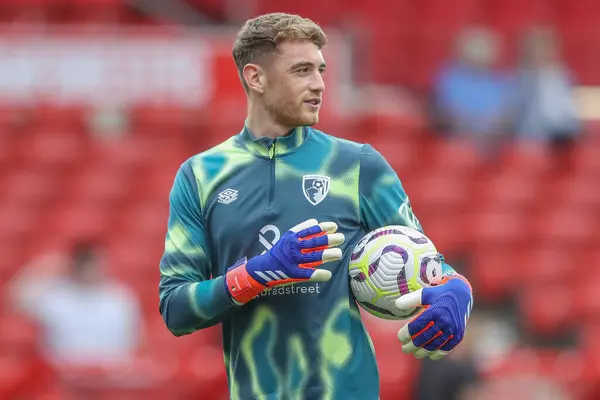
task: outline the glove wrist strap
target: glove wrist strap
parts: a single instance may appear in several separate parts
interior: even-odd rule
[[[226,285],[228,293],[235,302],[239,304],[245,304],[260,294],[266,287],[258,282],[249,275],[246,269],[247,258],[243,258],[235,263],[228,271],[226,274]]]
[[[456,273],[452,274],[446,275],[442,278],[441,284],[446,283],[448,280],[453,279],[459,279],[465,283],[466,283],[469,288],[469,289],[472,293],[472,287],[470,283],[463,275]]]

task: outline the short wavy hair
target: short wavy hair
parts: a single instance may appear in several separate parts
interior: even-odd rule
[[[234,42],[232,52],[244,90],[248,93],[249,89],[243,77],[243,69],[247,64],[255,62],[264,55],[275,53],[279,43],[297,40],[310,41],[322,49],[327,43],[327,38],[320,26],[311,20],[297,15],[282,13],[270,13],[246,21],[238,33]]]

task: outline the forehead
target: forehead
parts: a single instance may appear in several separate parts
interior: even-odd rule
[[[289,66],[299,62],[311,62],[318,65],[324,63],[324,58],[322,52],[317,45],[309,41],[286,41],[279,44],[277,49],[278,51],[277,61]]]

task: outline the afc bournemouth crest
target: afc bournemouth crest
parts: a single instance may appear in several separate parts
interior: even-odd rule
[[[330,185],[330,177],[321,175],[303,175],[303,192],[305,197],[311,204],[316,205],[323,201],[327,195],[329,191]]]

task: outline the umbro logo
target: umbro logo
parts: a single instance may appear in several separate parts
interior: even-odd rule
[[[238,199],[238,191],[233,189],[228,188],[218,194],[218,202],[224,204],[229,204]]]

